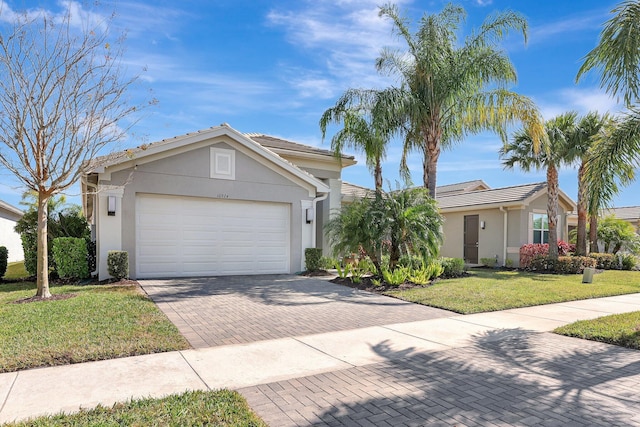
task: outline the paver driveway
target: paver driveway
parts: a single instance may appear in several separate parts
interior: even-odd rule
[[[313,334],[451,316],[451,312],[419,305],[334,284],[321,279],[287,275],[237,276],[151,280],[139,280],[143,288],[194,347],[199,348]]]

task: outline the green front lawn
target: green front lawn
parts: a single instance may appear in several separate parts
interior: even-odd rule
[[[515,271],[489,270],[478,269],[470,271],[470,276],[461,278],[436,281],[434,285],[423,288],[415,288],[389,291],[385,294],[408,301],[445,309],[464,314],[492,311],[521,307],[640,292],[640,271],[608,271],[595,275],[592,284],[582,284],[582,275],[566,275],[538,274]]]
[[[103,406],[69,415],[57,415],[42,417],[26,422],[7,424],[7,427],[16,427],[37,426],[41,427],[54,426],[151,426],[221,426],[266,427],[265,423],[253,413],[242,396],[237,392],[225,390],[207,392],[201,391],[188,392],[177,395],[172,395],[162,399],[149,399],[135,400],[128,403],[118,404],[108,408]]]
[[[553,331],[558,334],[611,344],[622,346],[634,349],[640,350],[640,312],[625,313],[607,316],[591,320],[580,321],[557,328]]]
[[[29,276],[29,274],[26,270],[24,266],[24,261],[14,262],[8,263],[6,272],[3,278],[7,280],[13,280],[25,278]]]
[[[32,297],[35,293],[35,284],[30,282],[0,284],[0,373],[43,366],[50,366],[184,349],[190,347],[175,327],[147,296],[142,294],[137,286],[131,285],[51,286],[52,294],[76,294],[73,298],[61,300],[43,301],[15,304],[16,300]]]

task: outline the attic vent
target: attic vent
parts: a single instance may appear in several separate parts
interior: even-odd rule
[[[231,150],[212,147],[210,153],[210,177],[213,178],[220,179],[235,180],[235,151]]]

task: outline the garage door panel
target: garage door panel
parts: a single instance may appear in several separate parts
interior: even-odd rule
[[[136,222],[137,272],[139,277],[170,277],[208,275],[276,273],[289,273],[290,250],[289,246],[290,208],[287,204],[150,195],[138,195]]]

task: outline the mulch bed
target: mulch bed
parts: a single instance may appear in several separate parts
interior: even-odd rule
[[[336,278],[330,281],[330,282],[341,285],[360,290],[364,290],[370,292],[383,294],[382,293],[393,290],[404,290],[414,288],[423,288],[431,286],[434,282],[427,285],[418,285],[413,283],[407,282],[398,286],[389,285],[383,282],[379,285],[372,284],[372,277],[363,277],[360,283],[354,283],[349,277],[345,278],[336,277]]]
[[[69,293],[65,294],[53,294],[50,298],[45,298],[38,296],[34,296],[17,300],[12,302],[14,304],[21,304],[35,302],[51,301],[64,300],[72,298],[77,296],[77,294]]]

